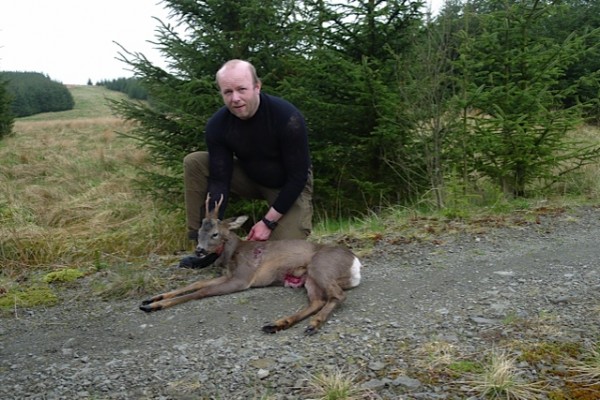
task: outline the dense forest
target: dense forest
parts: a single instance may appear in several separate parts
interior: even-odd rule
[[[0,72],[0,81],[5,82],[7,95],[10,100],[11,107],[10,112],[16,117],[23,117],[39,113],[69,110],[74,108],[74,100],[70,92],[66,86],[61,83],[54,81],[44,74],[35,72]]]
[[[119,79],[107,80],[103,80],[96,83],[97,86],[101,86],[105,87],[110,90],[117,91],[126,94],[130,99],[139,100],[148,100],[148,92],[138,80],[134,78],[117,78]]]
[[[448,1],[437,16],[430,16],[421,1],[360,0],[344,2],[324,0],[218,1],[165,0],[172,17],[158,25],[155,43],[169,63],[168,71],[153,64],[141,54],[122,48],[120,58],[130,66],[153,100],[152,105],[123,101],[112,105],[118,113],[141,124],[131,136],[152,152],[157,164],[166,168],[167,172],[145,171],[145,188],[175,204],[181,203],[181,161],[186,153],[204,148],[204,123],[221,104],[213,76],[225,60],[236,58],[249,60],[257,67],[265,92],[282,96],[300,107],[308,122],[316,186],[315,203],[321,212],[336,216],[400,204],[427,204],[443,208],[452,192],[471,193],[486,190],[513,198],[548,188],[560,181],[567,172],[598,160],[600,149],[597,145],[583,145],[568,134],[585,121],[598,123],[600,2],[584,0],[545,1],[537,0],[500,0]]]

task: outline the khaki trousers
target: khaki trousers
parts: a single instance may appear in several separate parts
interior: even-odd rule
[[[188,228],[188,234],[190,238],[195,237],[205,213],[205,201],[207,192],[209,172],[209,152],[195,152],[187,155],[184,159],[184,175],[186,215]],[[294,239],[305,239],[311,234],[313,210],[312,202],[313,186],[312,171],[306,185],[301,194],[291,208],[278,222],[278,226],[273,232],[269,240]],[[234,159],[234,166],[230,190],[243,198],[265,200],[269,205],[274,202],[279,193],[279,189],[268,188],[260,185],[249,178],[242,169],[238,161]]]

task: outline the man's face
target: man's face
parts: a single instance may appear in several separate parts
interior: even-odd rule
[[[260,82],[254,83],[250,72],[246,65],[241,64],[235,66],[229,67],[219,73],[218,79],[218,83],[223,100],[230,112],[241,119],[248,119],[255,115],[259,105]]]

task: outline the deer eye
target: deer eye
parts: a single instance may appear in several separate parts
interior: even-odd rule
[[[217,233],[213,233],[212,236],[213,239],[215,239],[220,235]]]

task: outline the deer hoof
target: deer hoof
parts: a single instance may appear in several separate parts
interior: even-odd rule
[[[152,306],[145,304],[144,304],[139,307],[140,311],[141,310],[148,313],[151,312],[155,311],[160,310],[160,307],[154,308]]]
[[[311,336],[317,333],[318,331],[319,330],[315,327],[313,326],[309,326],[305,329],[304,333],[305,335],[310,336]]]
[[[276,324],[272,323],[268,323],[262,327],[263,332],[271,334],[273,334],[277,332],[279,330]]]
[[[162,294],[153,297],[149,299],[144,300],[142,301],[142,305],[145,305],[160,301],[161,300],[163,300],[163,296]]]

